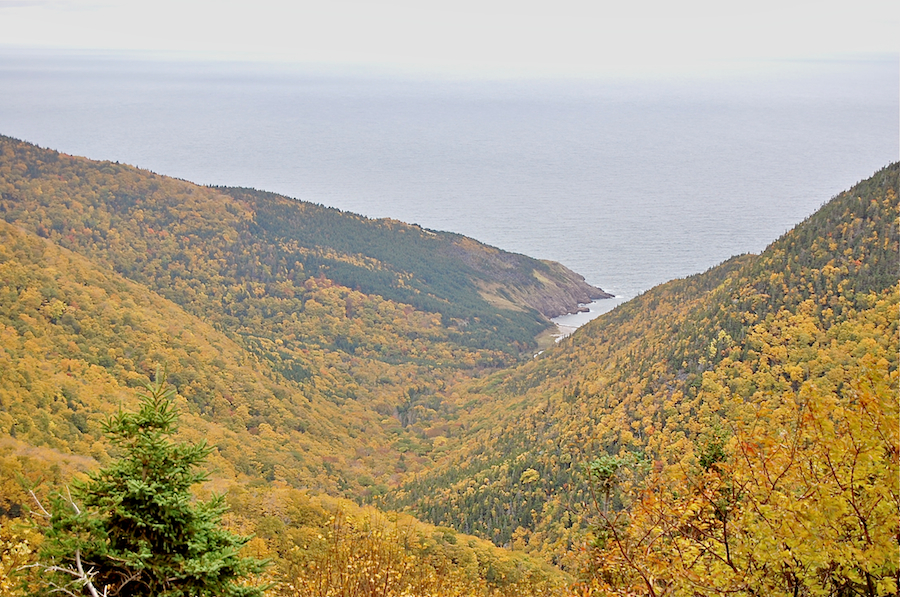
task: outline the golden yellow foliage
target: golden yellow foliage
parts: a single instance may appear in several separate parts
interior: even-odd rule
[[[0,595],[7,597],[18,597],[28,595],[27,586],[30,570],[23,568],[35,560],[36,549],[40,544],[40,535],[18,521],[0,517]]]

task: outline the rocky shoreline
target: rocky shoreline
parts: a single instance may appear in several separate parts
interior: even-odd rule
[[[589,312],[588,304],[595,300],[614,298],[614,295],[587,283],[583,276],[556,262],[548,261],[543,261],[550,269],[553,275],[546,280],[542,280],[543,284],[541,288],[533,290],[526,297],[527,304],[549,319],[572,313]]]

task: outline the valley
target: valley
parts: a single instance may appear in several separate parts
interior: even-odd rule
[[[271,595],[351,594],[320,582],[324,569],[397,570],[396,583],[370,595],[894,594],[898,592],[898,270],[898,164],[892,164],[834,198],[759,254],[737,256],[703,273],[662,284],[604,314],[538,355],[536,339],[554,326],[549,319],[609,295],[562,265],[504,251],[460,235],[361,216],[253,189],[204,187],[120,164],[75,157],[0,136],[0,513],[5,545],[38,545],[40,539],[14,526],[32,503],[22,481],[43,497],[118,456],[103,430],[105,418],[138,404],[137,392],[162,369],[175,393],[182,442],[206,441],[212,447],[199,497],[225,491],[230,528],[255,537],[244,549],[270,560]]]

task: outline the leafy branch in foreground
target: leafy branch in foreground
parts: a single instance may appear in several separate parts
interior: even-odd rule
[[[625,495],[621,510],[595,499],[599,539],[593,547],[584,586],[605,595],[693,596],[698,595],[796,597],[896,597],[900,592],[898,537],[900,533],[900,411],[896,346],[899,296],[895,288],[851,320],[818,329],[812,302],[802,303],[797,313],[784,310],[751,329],[747,342],[762,354],[753,371],[741,361],[725,360],[704,375],[705,390],[725,404],[730,416],[727,438],[708,425],[709,439],[667,461],[657,460],[649,477],[630,488],[615,484],[623,470],[617,457],[605,457],[588,466],[594,493],[606,497],[615,489]],[[732,393],[727,384],[742,372],[741,381],[754,389],[751,400]]]
[[[142,399],[138,413],[122,412],[108,421],[104,429],[113,444],[123,449],[124,456],[89,476],[87,482],[75,482],[72,492],[55,496],[49,513],[39,506],[50,521],[37,566],[43,570],[44,591],[72,595],[114,596],[119,595],[166,597],[222,596],[245,597],[262,595],[262,588],[241,582],[242,577],[260,573],[267,563],[238,555],[249,538],[235,535],[222,528],[220,522],[226,507],[222,495],[205,502],[194,499],[189,488],[207,477],[194,469],[211,453],[206,444],[175,444],[168,438],[177,431],[177,414],[171,402],[175,390],[167,389],[159,375]]]

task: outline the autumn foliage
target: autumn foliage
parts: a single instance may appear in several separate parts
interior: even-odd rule
[[[222,522],[237,534],[256,536],[243,547],[248,556],[273,559],[271,595],[858,595],[898,595],[900,488],[898,421],[898,174],[895,163],[833,199],[758,255],[741,255],[698,275],[660,285],[594,321],[536,359],[528,349],[543,324],[535,312],[497,308],[503,301],[523,298],[514,287],[537,266],[461,238],[388,221],[374,221],[256,191],[204,188],[115,164],[89,162],[4,138],[0,144],[0,484],[3,554],[0,582],[11,588],[14,563],[31,559],[41,538],[6,520],[23,518],[29,497],[18,480],[45,492],[109,463],[117,451],[102,434],[105,417],[136,404],[135,392],[162,362],[168,366],[183,424],[178,441],[209,441],[208,480],[192,490],[202,500],[225,490],[230,509]],[[505,300],[490,276],[510,284]]]

